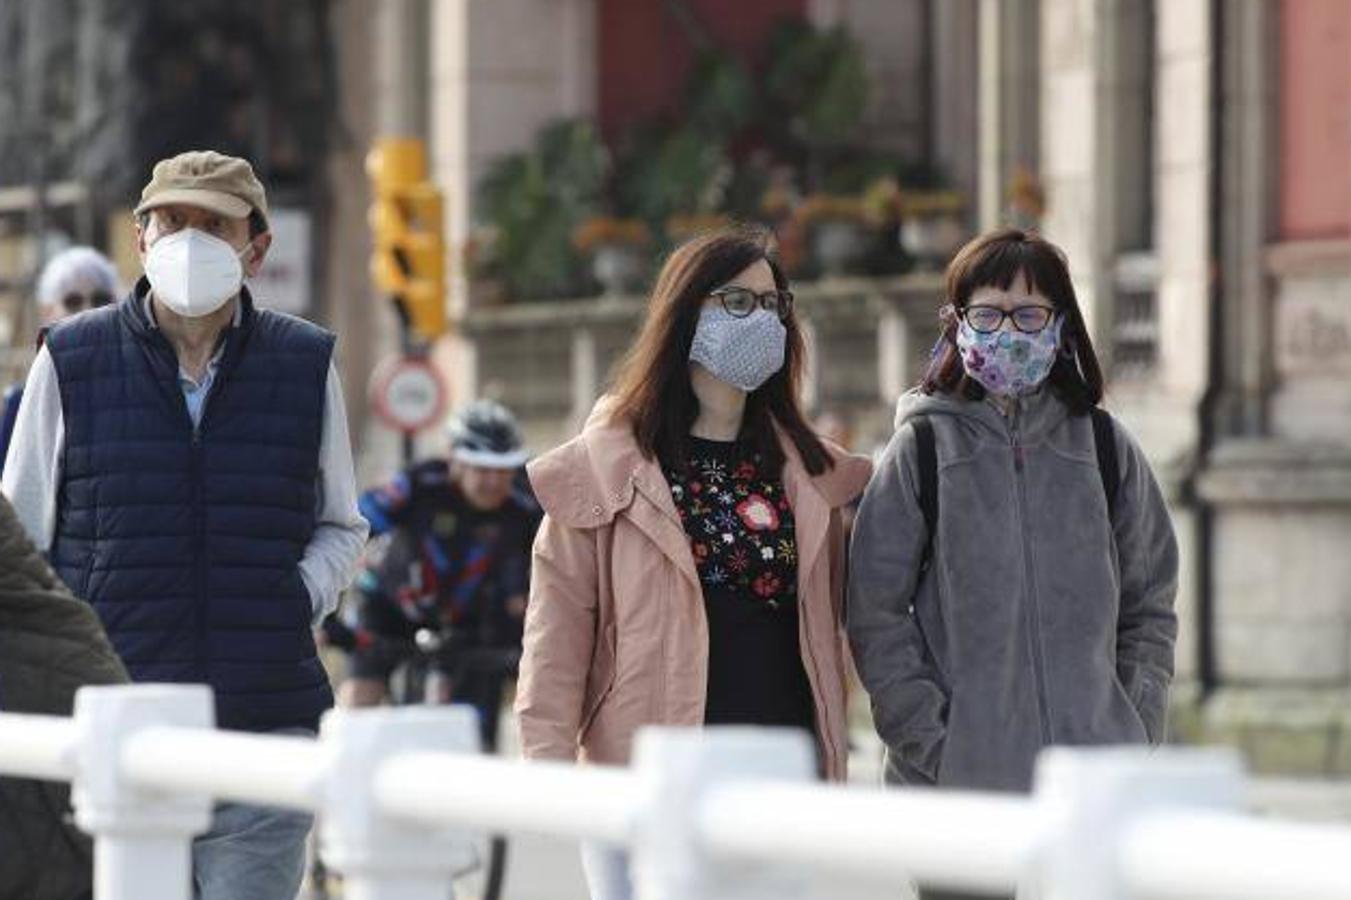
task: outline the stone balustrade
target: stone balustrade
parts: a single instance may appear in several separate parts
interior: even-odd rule
[[[642,320],[645,300],[637,296],[505,305],[475,309],[459,320],[458,331],[472,345],[473,380],[467,393],[499,399],[520,415],[533,448],[550,448],[577,431],[606,384],[609,372],[635,337]],[[797,307],[810,347],[805,399],[809,412],[829,410],[842,414],[852,425],[857,449],[867,450],[890,435],[891,407],[896,397],[918,379],[934,338],[942,281],[935,273],[886,278],[842,278],[794,284]]]

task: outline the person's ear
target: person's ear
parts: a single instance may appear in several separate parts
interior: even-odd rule
[[[143,264],[148,251],[147,234],[147,228],[143,226],[139,218],[132,221],[134,221],[136,251]]]
[[[248,251],[241,259],[245,276],[251,278],[255,276],[261,268],[272,243],[272,235],[269,230],[250,239]]]

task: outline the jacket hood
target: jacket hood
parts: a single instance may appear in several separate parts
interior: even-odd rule
[[[1069,410],[1053,391],[1044,388],[1018,399],[1008,416],[989,399],[967,400],[949,393],[927,394],[916,388],[906,392],[897,401],[893,425],[897,430],[908,420],[918,415],[950,416],[963,420],[1001,440],[1007,435],[1014,418],[1025,439],[1034,440],[1046,434],[1063,422],[1070,414]]]

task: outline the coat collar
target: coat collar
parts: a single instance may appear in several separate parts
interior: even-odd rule
[[[668,484],[657,461],[643,456],[627,423],[614,422],[606,415],[604,399],[596,407],[579,437],[534,461],[529,468],[531,482],[546,511],[561,522],[575,527],[595,527],[610,522],[616,513],[632,504],[635,493],[641,494],[674,523],[680,525]],[[783,475],[785,489],[805,503],[818,502],[827,510],[847,505],[860,495],[871,473],[871,463],[865,458],[849,454],[828,443],[835,466],[815,476],[808,474],[794,445],[780,433],[786,457]]]
[[[609,524],[621,511],[668,558],[697,591],[702,589],[687,535],[676,510],[667,481],[657,461],[643,456],[627,423],[616,422],[604,414],[604,400],[596,408],[580,436],[529,464],[529,476],[538,500],[549,515],[567,527],[593,529]],[[799,549],[799,589],[809,585],[813,568],[826,547],[832,510],[851,502],[863,491],[871,472],[871,462],[828,445],[836,465],[817,476],[808,474],[795,447],[780,433],[786,456],[782,477],[786,494],[793,508]]]

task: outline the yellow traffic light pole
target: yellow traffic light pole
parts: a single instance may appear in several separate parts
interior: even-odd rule
[[[371,181],[374,201],[367,216],[373,235],[374,250],[370,265],[371,278],[378,289],[390,298],[399,317],[402,349],[406,356],[425,356],[431,343],[447,331],[444,219],[442,191],[427,179],[426,149],[422,140],[407,138],[387,138],[376,141],[366,159],[366,169]],[[404,459],[412,461],[412,434],[405,434]]]
[[[414,336],[429,344],[446,331],[445,299],[446,291],[443,201],[440,189],[427,180],[425,144],[418,139],[394,138],[378,140],[367,158],[367,171],[372,181],[374,200],[368,219],[374,235],[374,255],[371,262],[371,275],[376,286],[400,305]]]

